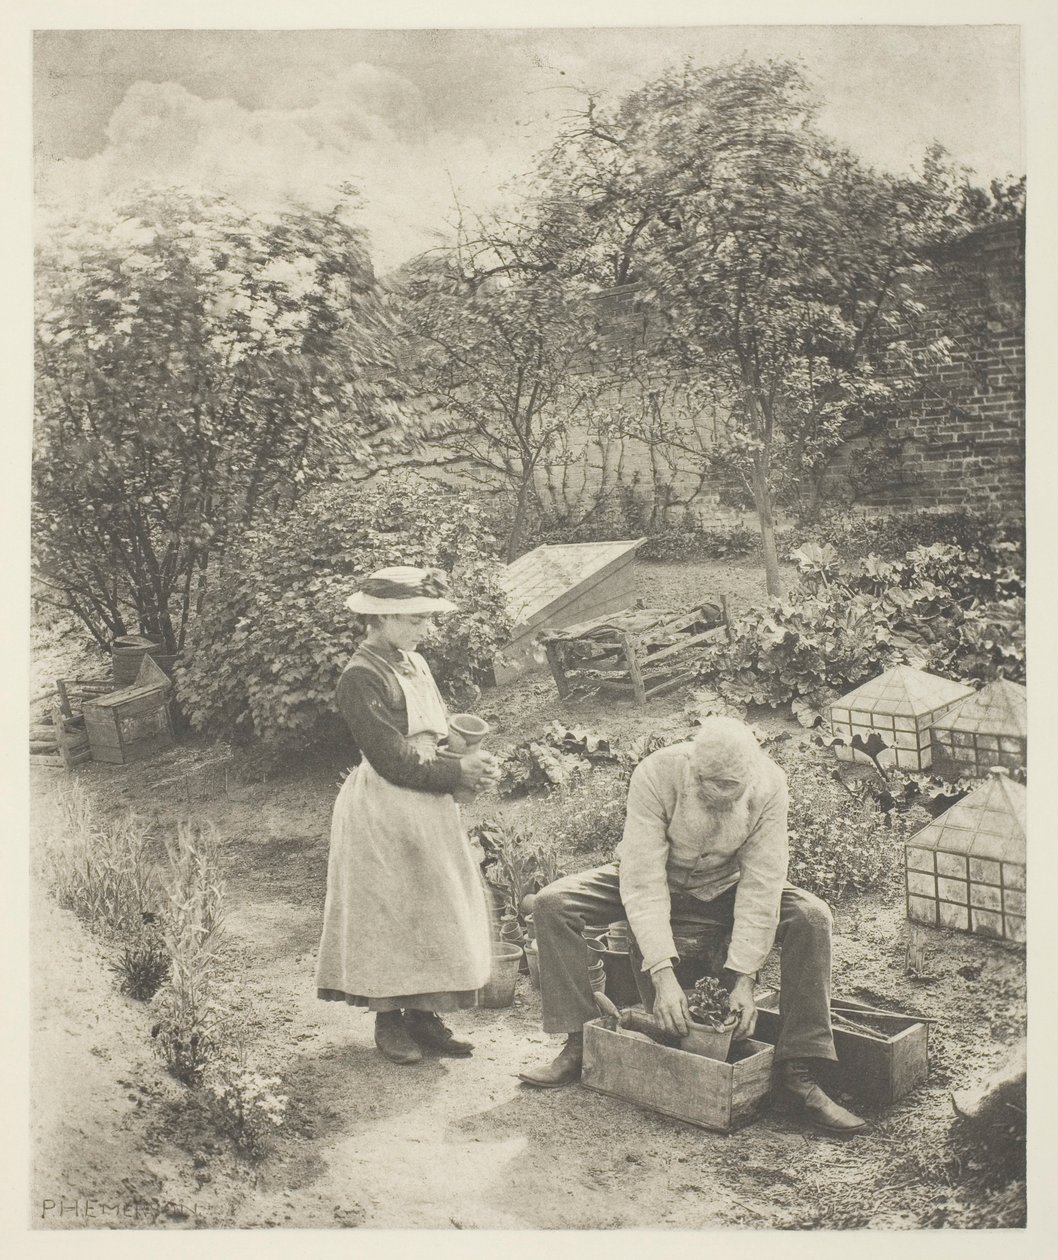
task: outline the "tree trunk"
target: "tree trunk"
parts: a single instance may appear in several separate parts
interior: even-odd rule
[[[506,561],[509,565],[518,557],[524,537],[529,496],[532,486],[532,472],[528,477],[524,478],[519,487],[511,530],[509,534],[506,552]]]
[[[770,487],[768,486],[766,475],[755,460],[752,475],[752,491],[760,525],[767,592],[769,596],[782,596],[783,590],[779,568],[775,536],[774,514]]]

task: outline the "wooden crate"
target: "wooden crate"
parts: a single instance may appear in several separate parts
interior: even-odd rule
[[[46,720],[31,722],[30,733],[31,765],[70,770],[90,759],[89,740],[82,715],[70,716],[58,693],[51,700]]]
[[[583,1086],[710,1130],[727,1132],[747,1122],[762,1108],[770,1092],[774,1048],[756,1039],[734,1044],[731,1062],[724,1063],[613,1031],[600,1018],[584,1026],[584,1057],[581,1081]]]
[[[910,1015],[894,1021],[892,1034],[880,1040],[854,1031],[835,1027],[833,1031],[838,1062],[820,1067],[820,1082],[822,1086],[844,1091],[867,1104],[880,1107],[892,1104],[926,1081],[928,1074],[928,1026]],[[772,990],[756,998],[758,1017],[755,1035],[762,1040],[774,1044],[779,1032],[778,991]],[[866,1004],[840,998],[842,1007],[869,1009]]]
[[[83,710],[93,760],[117,764],[123,764],[146,759],[171,746],[174,740],[174,729],[169,700],[171,685],[159,667],[147,655],[141,666],[136,685],[112,692],[93,701],[86,701]]]
[[[704,604],[677,615],[658,610],[641,610],[593,619],[541,637],[560,697],[564,699],[580,691],[598,690],[631,698],[638,704],[673,690],[694,677],[694,649],[729,633],[726,603],[722,597],[717,605]]]

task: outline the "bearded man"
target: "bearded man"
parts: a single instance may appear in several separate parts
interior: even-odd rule
[[[784,771],[766,755],[747,726],[734,718],[706,718],[693,740],[655,751],[641,762],[630,779],[623,837],[617,849],[618,862],[555,881],[537,896],[533,909],[537,937],[544,1032],[567,1034],[565,1044],[554,1062],[518,1074],[529,1085],[551,1089],[580,1079],[584,1023],[598,1015],[588,976],[583,927],[626,918],[642,965],[641,988],[662,1028],[680,1037],[688,1033],[689,1003],[672,967],[679,959],[673,932],[715,927],[731,931],[724,969],[738,1039],[752,1036],[756,1021],[754,978],[777,940],[781,949],[780,1028],[775,1053],[776,1086],[800,1106],[811,1123],[828,1132],[848,1136],[864,1128],[864,1121],[830,1099],[814,1079],[815,1062],[836,1059],[830,1017],[831,914],[823,900],[788,884],[787,788]]]

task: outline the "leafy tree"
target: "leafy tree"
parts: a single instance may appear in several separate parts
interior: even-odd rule
[[[459,702],[481,682],[511,627],[504,592],[497,579],[503,566],[494,558],[495,541],[483,526],[481,510],[467,494],[406,473],[382,473],[369,485],[344,480],[309,493],[285,519],[250,530],[225,557],[203,613],[194,623],[177,677],[181,705],[196,729],[243,740],[260,739],[274,748],[302,746],[336,736],[338,719],[332,703],[339,675],[364,632],[364,625],[343,604],[364,576],[386,565],[409,564],[442,568],[452,576],[453,597],[460,611],[439,618],[436,632],[422,645],[439,685]]]
[[[541,165],[541,176],[568,207],[580,207],[579,229],[568,237],[577,268],[601,284],[637,282],[658,326],[649,370],[670,372],[702,395],[701,423],[664,434],[668,442],[685,441],[689,457],[716,462],[745,480],[760,521],[768,591],[780,592],[775,536],[775,501],[783,487],[815,488],[851,417],[883,413],[900,384],[876,371],[873,352],[913,306],[912,280],[931,266],[922,248],[965,220],[966,205],[951,204],[955,186],[939,159],[920,177],[898,178],[874,171],[822,134],[816,125],[817,104],[800,69],[789,61],[675,69],[611,106],[594,101],[567,127]]]
[[[592,440],[606,385],[588,371],[596,337],[595,325],[576,286],[561,278],[542,250],[541,234],[528,217],[517,226],[485,230],[473,241],[463,230],[457,247],[422,257],[406,268],[399,287],[401,309],[410,341],[413,379],[432,409],[431,448],[444,452],[443,462],[433,455],[425,462],[458,464],[464,477],[493,492],[498,485],[509,500],[510,528],[505,545],[509,562],[521,553],[543,478],[578,462],[581,450],[571,435]]]
[[[331,212],[317,213],[293,206],[279,213],[249,215],[222,198],[174,190],[142,192],[96,219],[56,223],[39,251],[36,363],[36,414],[33,476],[35,573],[43,588],[80,618],[103,648],[132,624],[161,638],[169,652],[182,648],[191,615],[202,600],[208,563],[254,521],[280,511],[341,459],[363,462],[399,441],[407,430],[393,383],[388,322],[360,231],[349,223],[349,189]]]

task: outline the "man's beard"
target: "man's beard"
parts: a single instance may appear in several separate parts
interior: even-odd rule
[[[737,799],[710,803],[701,792],[697,793],[696,800],[702,816],[703,833],[716,839],[722,849],[731,849],[743,844],[749,833],[750,792],[747,788]]]

